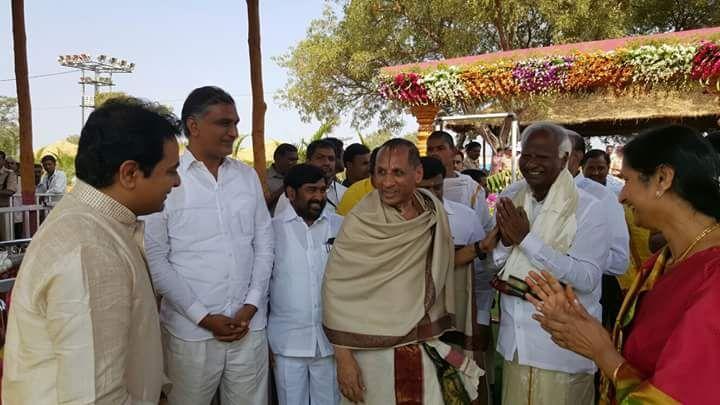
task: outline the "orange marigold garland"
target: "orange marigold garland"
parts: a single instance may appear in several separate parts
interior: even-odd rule
[[[520,94],[520,89],[518,84],[513,76],[514,63],[509,61],[501,61],[487,65],[479,65],[473,66],[461,74],[461,78],[465,81],[466,88],[471,96],[481,101],[501,98],[508,98]]]

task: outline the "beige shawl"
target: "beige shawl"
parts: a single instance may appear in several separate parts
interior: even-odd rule
[[[324,325],[327,336],[333,344],[356,349],[386,348],[431,339],[454,327],[453,268],[454,249],[447,218],[441,202],[424,190],[419,190],[414,194],[424,211],[413,220],[405,220],[398,211],[383,204],[377,191],[372,192],[355,206],[345,218],[328,261],[323,288]]]
[[[526,182],[513,197],[514,206],[523,207],[528,214],[531,226],[529,231],[538,236],[545,243],[557,251],[566,254],[573,242],[577,229],[576,212],[579,196],[573,177],[568,170],[564,169],[560,173],[548,192],[538,215],[534,217],[532,208],[532,192]],[[510,275],[517,277],[524,281],[530,270],[543,270],[536,269],[519,247],[515,247],[512,251],[503,268],[500,275],[503,280],[508,280]]]

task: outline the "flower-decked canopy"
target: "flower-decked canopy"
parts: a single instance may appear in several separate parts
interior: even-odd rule
[[[522,125],[537,120],[550,120],[572,128],[587,136],[630,134],[646,125],[667,122],[684,122],[702,129],[717,127],[720,116],[720,26],[688,31],[516,50],[388,67],[383,69],[378,79],[378,89],[385,98],[408,107],[418,119],[421,139],[431,128],[432,119],[440,108],[452,113],[467,113],[513,111],[519,116]]]

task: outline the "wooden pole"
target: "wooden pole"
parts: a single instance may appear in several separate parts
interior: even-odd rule
[[[264,136],[264,120],[266,108],[263,91],[260,37],[260,21],[258,0],[247,0],[248,18],[248,37],[252,95],[252,135],[253,156],[254,166],[266,194],[268,193],[267,182]]]
[[[21,189],[23,204],[29,205],[35,203],[34,158],[32,140],[32,120],[27,58],[24,7],[24,0],[11,0],[13,32],[14,62],[18,105],[20,152]],[[34,232],[34,221],[31,217],[31,232]]]

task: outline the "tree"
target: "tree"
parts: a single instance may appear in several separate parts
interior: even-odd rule
[[[332,118],[327,121],[321,123],[320,127],[310,136],[308,141],[303,137],[301,138],[299,143],[295,144],[298,150],[298,156],[300,161],[304,162],[306,159],[307,146],[314,141],[319,140],[328,136],[333,130],[337,124],[337,120],[334,118]]]
[[[401,125],[399,108],[383,99],[378,93],[375,81],[382,67],[498,51],[618,37],[633,33],[649,33],[671,29],[686,29],[720,24],[720,6],[717,0],[385,0],[336,0],[327,4],[322,16],[310,23],[306,38],[275,61],[288,71],[288,81],[277,97],[283,105],[298,110],[304,120],[316,119],[322,121],[342,115],[350,116],[352,127],[363,128],[375,120],[385,129],[396,129]]]
[[[321,17],[311,22],[306,38],[275,61],[288,70],[289,80],[277,97],[285,106],[297,109],[304,120],[316,119],[322,121],[344,114],[351,115],[351,126],[362,128],[376,118],[383,128],[395,129],[400,127],[399,111],[379,95],[374,81],[382,67],[399,64],[477,54],[504,49],[547,45],[568,40],[597,39],[621,33],[623,20],[619,5],[624,0],[580,0],[576,1],[534,0],[431,0],[420,2],[412,0],[337,0],[341,12],[328,3]]]
[[[0,149],[10,155],[14,155],[18,152],[19,144],[19,128],[18,123],[17,100],[11,97],[0,96]]]
[[[630,15],[633,33],[651,33],[669,31],[678,31],[720,25],[720,1],[716,0],[630,0]]]

